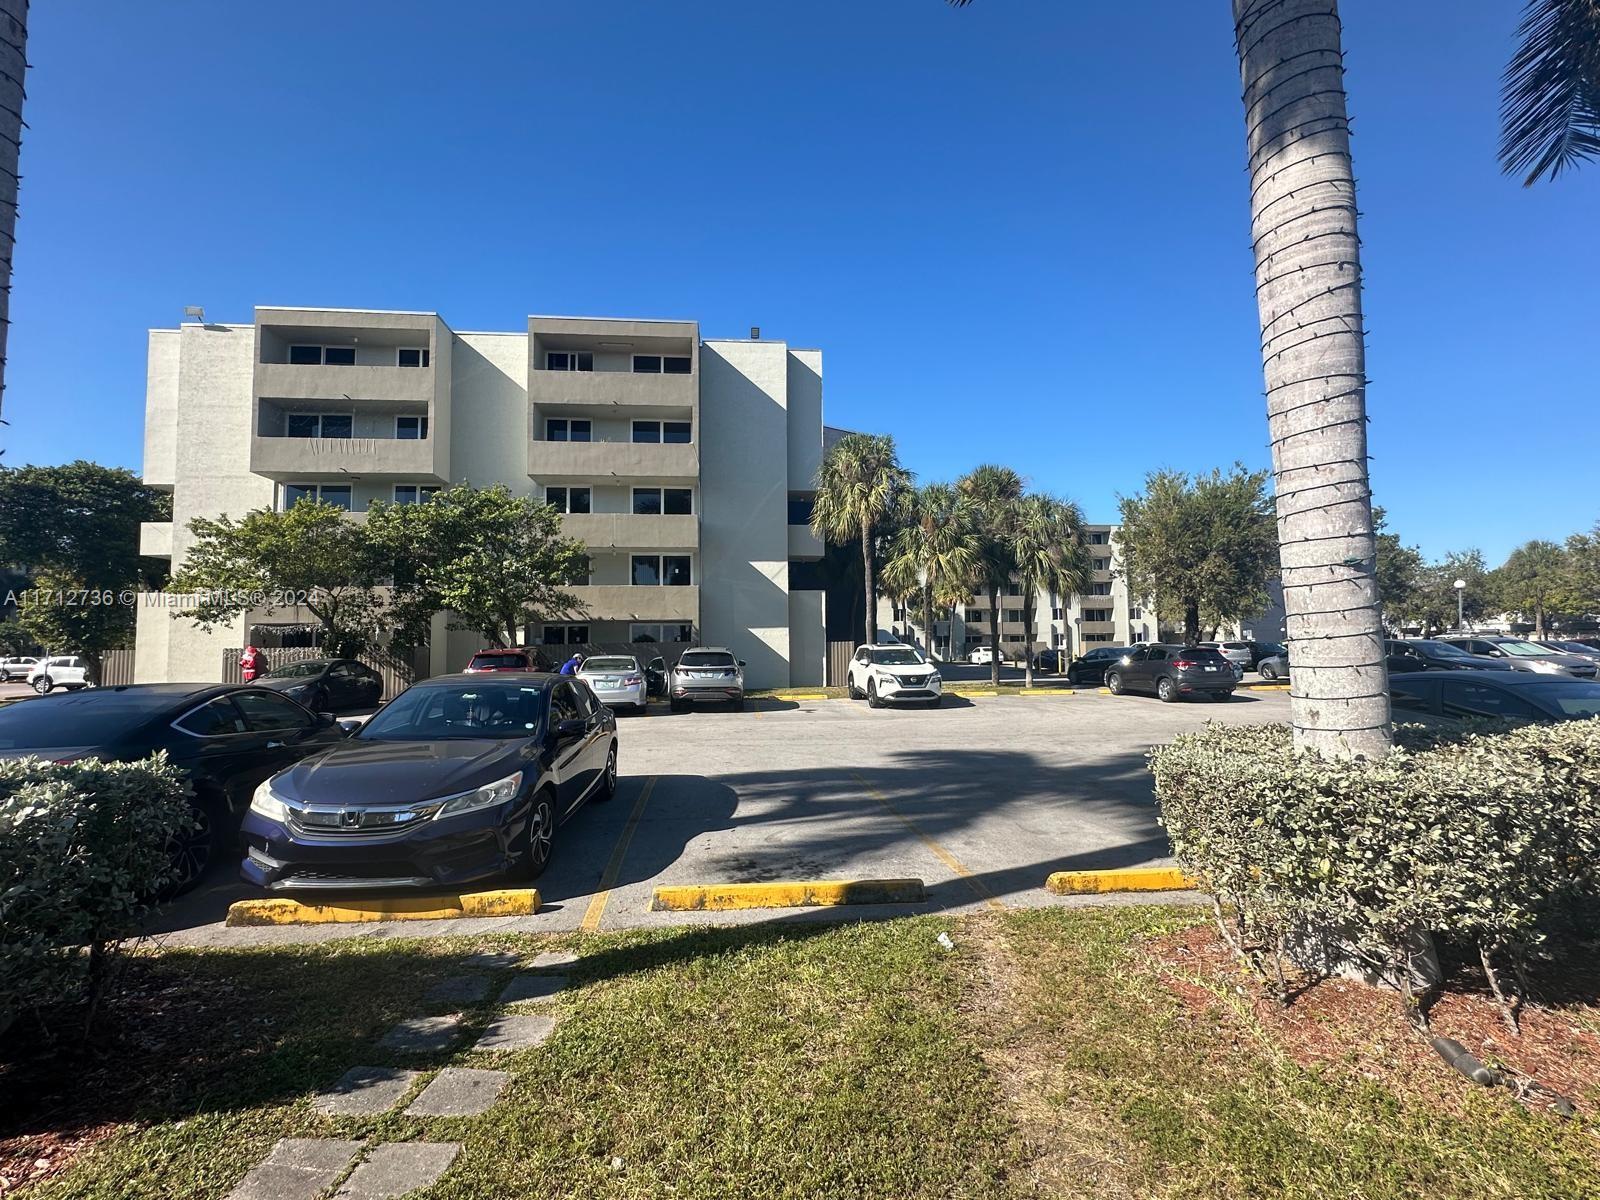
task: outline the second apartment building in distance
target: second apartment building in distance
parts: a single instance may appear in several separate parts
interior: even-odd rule
[[[372,501],[414,503],[451,484],[498,485],[548,501],[562,511],[565,530],[591,547],[591,576],[576,592],[586,615],[529,629],[525,636],[548,645],[649,642],[726,644],[745,660],[751,688],[821,683],[826,653],[822,591],[790,589],[789,563],[819,559],[823,548],[807,527],[789,525],[790,513],[810,498],[822,452],[822,354],[764,340],[701,340],[697,322],[532,316],[517,332],[456,333],[437,314],[259,307],[251,324],[189,324],[150,332],[144,478],[173,496],[173,522],[145,526],[141,552],[184,561],[190,519],[289,506],[307,496],[335,503],[360,521]],[[140,681],[221,679],[226,652],[310,619],[294,609],[251,612],[230,627],[205,632],[157,605],[140,606],[135,667]],[[482,640],[475,633],[447,630],[437,618],[425,666],[433,674],[459,670]]]

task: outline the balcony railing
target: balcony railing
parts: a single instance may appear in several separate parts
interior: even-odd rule
[[[433,367],[407,367],[371,365],[301,365],[281,363],[257,363],[255,369],[255,394],[263,397],[306,400],[379,400],[427,403],[434,399],[435,379]]]
[[[617,406],[632,408],[667,408],[686,412],[696,405],[698,397],[698,376],[694,374],[635,373],[624,371],[569,372],[533,369],[529,377],[529,400],[543,409],[556,409],[565,406],[586,406],[598,409],[607,409]]]
[[[566,535],[580,539],[592,548],[684,550],[698,549],[699,543],[699,517],[692,515],[668,514],[567,514],[562,519],[563,531]]]
[[[604,481],[610,477],[642,477],[663,482],[678,480],[695,481],[699,476],[699,450],[697,444],[666,443],[530,441],[528,475],[543,482],[575,481],[580,482]]]
[[[584,618],[595,621],[608,620],[647,622],[680,622],[699,623],[700,588],[696,586],[659,586],[591,585],[565,589],[574,595],[585,610]]]
[[[421,482],[444,481],[448,465],[438,461],[438,445],[434,439],[354,438],[298,438],[257,435],[252,438],[250,471],[282,481],[329,481],[351,476],[404,478]]]

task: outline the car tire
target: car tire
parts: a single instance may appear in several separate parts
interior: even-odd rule
[[[618,748],[614,742],[609,750],[608,757],[600,785],[592,797],[593,802],[605,802],[614,798],[617,792],[617,780]]]
[[[1277,670],[1269,663],[1263,663],[1258,669],[1258,673],[1263,680],[1270,681],[1275,681],[1277,678]]]
[[[33,682],[32,686],[36,693],[40,695],[47,695],[52,689],[53,683],[48,676],[43,676]]]
[[[1169,677],[1163,677],[1157,681],[1157,696],[1163,703],[1175,703],[1179,697],[1177,687]]]
[[[866,695],[869,708],[878,709],[883,707],[883,702],[879,696],[876,688],[875,681],[869,679],[867,687]]]
[[[176,876],[161,890],[160,899],[169,900],[182,895],[196,887],[205,876],[217,853],[223,805],[215,797],[199,796],[191,807],[196,823],[194,828],[181,832],[168,842],[168,855]]]
[[[1110,672],[1105,678],[1105,684],[1111,694],[1119,696],[1124,694],[1122,676],[1117,672]]]
[[[534,795],[530,808],[527,829],[522,838],[523,844],[515,875],[523,881],[534,881],[544,874],[552,857],[556,826],[556,805],[554,795],[546,788]],[[535,836],[536,823],[543,832]]]
[[[854,683],[853,676],[847,675],[847,682],[846,686],[847,694],[847,698],[851,700],[858,700],[862,698],[862,694],[856,687]]]

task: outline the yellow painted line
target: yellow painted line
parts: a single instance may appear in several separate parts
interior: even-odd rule
[[[741,909],[830,906],[854,904],[919,903],[925,899],[925,887],[922,879],[869,879],[826,881],[661,886],[654,889],[651,911],[724,911]]]
[[[1191,890],[1198,886],[1197,881],[1174,867],[1147,867],[1137,868],[1056,872],[1049,875],[1045,887],[1053,893],[1063,895],[1137,891],[1168,891]]]
[[[628,848],[656,782],[656,776],[650,776],[646,781],[603,873],[599,888],[592,898],[586,910],[581,927],[584,932],[594,932],[598,930],[612,891],[620,874]]]
[[[1024,688],[1020,689],[1019,694],[1025,696],[1069,696],[1075,694],[1075,690],[1071,688]]]
[[[1290,690],[1291,685],[1285,683],[1283,684],[1240,684],[1235,690],[1270,691],[1286,691]]]
[[[225,922],[228,927],[447,919],[473,917],[527,916],[539,912],[541,894],[534,887],[469,893],[362,898],[336,904],[307,903],[287,898],[241,900],[230,905]]]
[[[990,908],[1003,911],[1005,906],[961,861],[925,833],[894,806],[890,800],[858,773],[852,772],[853,776],[866,792],[870,795],[922,842],[943,864],[963,879],[971,890]]]
[[[1112,694],[1109,688],[1101,686],[1096,689],[1099,694],[1105,694],[1107,695]]]

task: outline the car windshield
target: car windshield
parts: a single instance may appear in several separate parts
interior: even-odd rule
[[[1531,694],[1559,709],[1561,713],[1568,717],[1580,718],[1600,716],[1600,683],[1590,681],[1552,679],[1541,683],[1540,687]]]
[[[639,668],[636,660],[630,657],[594,657],[584,661],[582,668],[582,673],[601,672],[637,672]]]
[[[684,653],[679,660],[679,666],[693,668],[720,667],[725,668],[735,666],[735,661],[732,655],[727,653],[689,651]]]
[[[527,660],[521,653],[500,653],[498,654],[475,654],[472,658],[470,666],[481,669],[519,669],[525,667]]]
[[[1201,646],[1184,648],[1174,651],[1173,658],[1203,662],[1226,661],[1217,650]]]
[[[174,696],[167,694],[148,698],[124,693],[100,692],[91,694],[58,696],[15,703],[0,708],[0,750],[20,750],[103,745],[116,740],[174,703]]]
[[[877,648],[872,651],[872,661],[879,665],[900,665],[907,666],[922,665],[923,661],[917,652],[907,647],[889,647],[887,648]]]
[[[1451,658],[1469,658],[1476,657],[1462,648],[1450,643],[1428,639],[1415,642],[1402,644],[1413,648],[1419,652],[1429,656]]]
[[[1509,640],[1493,644],[1510,655],[1524,657],[1548,657],[1555,652],[1529,642]]]
[[[268,677],[277,678],[305,677],[318,675],[325,671],[330,664],[330,660],[314,660],[287,664],[267,671]]]
[[[501,739],[531,737],[537,732],[544,710],[544,696],[541,687],[504,683],[475,681],[415,686],[402,693],[367,722],[357,736],[360,740],[405,741],[480,738]]]
[[[1258,648],[1264,656],[1280,656],[1286,654],[1286,649],[1282,644],[1262,642],[1257,644]]]

